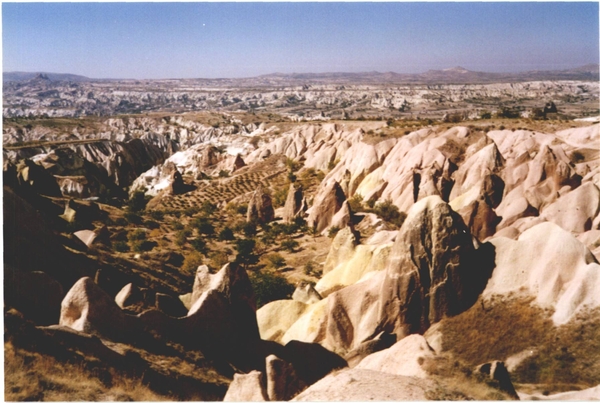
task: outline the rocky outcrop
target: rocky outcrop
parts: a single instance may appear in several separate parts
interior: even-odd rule
[[[264,377],[262,373],[256,370],[246,374],[234,374],[233,380],[228,389],[223,401],[230,402],[259,401],[268,401],[268,399]]]
[[[266,358],[267,395],[269,401],[288,401],[304,388],[304,384],[298,377],[292,365],[274,355],[271,355]]]
[[[210,274],[203,270],[202,265],[198,270],[194,285],[194,291],[192,297],[192,306],[183,322],[187,333],[186,337],[205,350],[209,350],[230,360],[242,368],[257,368],[257,360],[261,360],[259,352],[252,350],[260,338],[256,315],[256,305],[251,284],[246,271],[236,263],[227,263],[217,274]]]
[[[432,324],[447,316],[455,315],[469,308],[475,301],[483,290],[493,267],[493,256],[481,248],[476,252],[469,232],[459,215],[438,197],[434,196],[416,203],[411,209],[390,253],[390,257],[385,279],[382,285],[381,306],[380,316],[382,321],[382,329],[395,333],[401,338],[411,333],[422,333]]]
[[[133,325],[132,318],[123,313],[109,295],[96,285],[92,279],[88,277],[84,277],[74,284],[61,303],[61,311],[59,324],[85,333],[94,334],[116,340],[123,340],[129,338],[133,329]]]
[[[350,208],[348,201],[347,200],[343,202],[341,207],[333,217],[331,220],[331,227],[342,228],[349,227],[347,226],[352,226],[353,214]]]
[[[266,304],[257,311],[257,321],[262,339],[271,341],[282,342],[282,338],[284,334],[300,317],[308,308],[307,304],[303,302],[295,300],[277,300]]]
[[[317,195],[311,208],[307,211],[308,215],[307,222],[309,226],[313,227],[316,231],[320,233],[326,230],[331,224],[333,217],[341,208],[346,198],[346,197],[341,187],[338,182],[334,181],[331,185],[327,187]]]
[[[252,196],[248,204],[248,208],[246,216],[246,220],[249,222],[262,223],[268,223],[274,219],[274,211],[270,195],[264,192],[261,186],[259,186],[252,195]]]
[[[302,213],[303,201],[304,198],[302,186],[300,185],[296,186],[294,183],[291,183],[288,192],[282,216],[284,221],[289,223],[293,221],[296,216]]]
[[[501,237],[492,238],[490,242],[495,248],[495,268],[483,294],[486,299],[498,294],[505,295],[512,293],[518,295],[532,296],[541,307],[554,309],[552,319],[556,325],[568,322],[575,314],[586,307],[591,308],[600,306],[600,266],[595,258],[587,248],[569,233],[552,223],[546,222],[534,226],[521,234],[517,240]]]
[[[322,297],[314,287],[313,284],[306,282],[300,282],[297,286],[292,296],[292,299],[306,304],[311,304],[322,300]]]
[[[435,353],[422,335],[414,334],[404,338],[389,348],[370,355],[363,359],[355,368],[366,369],[398,375],[408,376],[422,378],[427,378],[428,374],[422,367],[426,360],[434,357]]]
[[[519,400],[519,397],[510,378],[510,376],[506,367],[502,361],[493,361],[481,365],[476,368],[476,371],[483,375],[488,377],[492,384],[502,391],[506,393],[514,399]]]

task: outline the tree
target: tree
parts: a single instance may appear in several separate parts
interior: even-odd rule
[[[150,198],[146,198],[144,191],[135,191],[131,196],[127,203],[128,209],[132,212],[138,212],[144,210]]]
[[[265,271],[263,272],[258,272],[251,276],[250,277],[251,286],[252,285],[258,308],[272,301],[284,299],[289,299],[296,288],[284,278],[270,271]]]
[[[235,261],[243,265],[246,270],[249,265],[254,264],[258,262],[258,257],[255,252],[256,242],[252,239],[240,239],[235,242],[235,248],[237,252]]]
[[[235,239],[234,233],[233,232],[231,228],[227,227],[224,227],[220,232],[218,236],[218,239],[221,241],[230,241]]]

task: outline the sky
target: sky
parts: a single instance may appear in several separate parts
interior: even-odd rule
[[[368,71],[416,73],[459,66],[476,71],[501,72],[566,69],[599,62],[599,2],[584,2],[423,3],[391,2],[381,3],[339,2],[335,3],[137,3],[2,3],[2,51],[3,71],[49,72],[78,74],[93,78],[207,78],[248,77],[273,73],[364,72]]]

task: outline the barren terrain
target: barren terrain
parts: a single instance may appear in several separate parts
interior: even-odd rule
[[[73,76],[5,75],[3,109],[5,340],[5,400],[244,400],[410,400],[599,399],[600,367],[600,177],[599,84],[592,70],[529,73],[511,77],[453,69],[408,77],[390,74],[269,76],[235,80],[95,80]]]

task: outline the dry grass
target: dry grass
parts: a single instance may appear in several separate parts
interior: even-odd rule
[[[80,365],[59,362],[52,357],[17,349],[9,341],[5,346],[5,394],[4,399],[8,401],[133,401],[163,401],[174,400],[170,397],[157,394],[143,385],[141,381],[120,377],[115,372],[102,376],[88,372]]]
[[[543,310],[532,304],[532,299],[498,298],[483,305],[480,300],[466,312],[451,318],[447,318],[442,321],[440,330],[443,334],[443,350],[450,352],[460,359],[473,366],[493,360],[504,360],[513,355],[528,349],[538,352],[521,363],[512,374],[513,381],[517,383],[530,383],[554,385],[549,392],[590,387],[600,384],[600,310],[583,313],[566,325],[555,327],[550,319],[552,312]]]
[[[465,312],[454,317],[444,319],[441,323],[441,331],[443,335],[443,350],[452,352],[465,361],[471,364],[476,365],[493,360],[504,360],[510,356],[531,347],[545,343],[551,333],[553,326],[548,313],[539,308],[532,305],[530,299],[502,299],[498,298],[484,304],[480,300]]]

